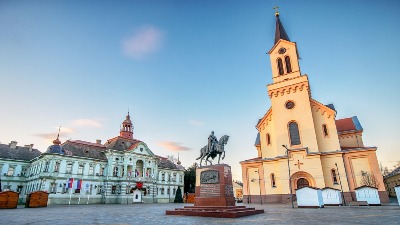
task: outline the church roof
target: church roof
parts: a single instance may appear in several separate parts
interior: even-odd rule
[[[62,144],[63,150],[64,148],[65,155],[75,156],[82,157],[97,159],[103,160],[107,160],[107,159],[104,152],[106,150],[105,146],[104,146],[100,144],[77,140],[69,140]]]
[[[256,141],[255,142],[255,146],[257,146],[261,144],[260,141],[260,133],[257,133]]]
[[[335,121],[338,133],[353,131],[362,131],[363,129],[357,117],[358,116],[353,116],[353,117],[341,119]]]
[[[275,40],[274,44],[275,44],[281,39],[288,41],[290,41],[290,40],[279,18],[279,14],[276,14],[276,27],[275,36]]]
[[[112,149],[122,151],[127,151],[132,149],[142,142],[142,141],[135,139],[126,138],[119,136],[113,138],[108,140],[105,144],[105,147],[109,149]]]
[[[384,177],[385,179],[389,178],[398,174],[400,174],[400,166],[396,168],[391,172],[385,176]]]
[[[42,153],[38,150],[30,147],[26,147],[16,146],[15,148],[11,148],[10,145],[6,144],[0,144],[0,158],[6,159],[21,160],[29,161],[39,156]]]

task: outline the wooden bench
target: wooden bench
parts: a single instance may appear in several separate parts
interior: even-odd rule
[[[350,206],[368,206],[368,202],[366,201],[352,201],[347,204]]]

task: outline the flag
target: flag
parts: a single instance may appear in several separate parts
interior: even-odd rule
[[[76,188],[77,189],[81,189],[82,187],[82,180],[77,180],[76,185],[75,189]]]
[[[68,178],[67,181],[67,188],[72,188],[74,182],[74,178]]]
[[[84,186],[84,190],[87,191],[89,191],[90,187],[90,183],[89,182],[85,182]]]

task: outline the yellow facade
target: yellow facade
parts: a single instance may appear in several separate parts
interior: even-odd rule
[[[267,85],[268,95],[271,102],[271,106],[264,116],[259,121],[256,126],[258,133],[256,147],[258,158],[241,161],[244,198],[248,198],[247,202],[287,202],[291,186],[293,194],[301,186],[311,186],[319,188],[329,187],[342,190],[347,200],[354,200],[354,189],[365,184],[365,174],[373,174],[377,180],[377,187],[380,192],[382,202],[388,201],[385,198],[383,180],[380,174],[375,152],[376,147],[363,147],[362,134],[363,130],[356,117],[336,120],[336,112],[333,106],[323,104],[312,98],[308,76],[301,74],[296,43],[290,41],[286,33],[282,34],[276,34],[276,43],[269,52],[272,71],[272,83]],[[282,26],[278,30],[285,32],[277,15],[277,25]]]

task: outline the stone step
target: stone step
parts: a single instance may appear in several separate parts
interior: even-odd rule
[[[222,211],[204,210],[200,211],[196,210],[168,210],[166,211],[166,215],[175,215],[194,216],[206,217],[225,218],[236,218],[240,217],[253,215],[257,214],[264,213],[264,210],[247,209],[243,209],[239,211]]]

